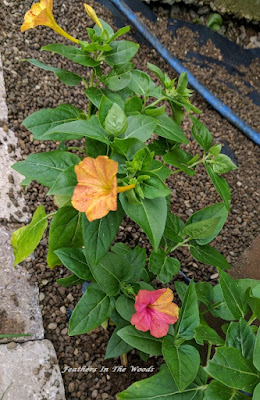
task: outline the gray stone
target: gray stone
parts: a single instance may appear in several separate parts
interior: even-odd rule
[[[0,57],[0,122],[5,123],[7,123],[8,115],[8,111],[6,103],[6,95],[4,83],[3,74],[3,68],[1,58],[1,54]]]
[[[30,275],[24,267],[18,266],[14,269],[14,257],[12,248],[10,243],[11,235],[9,231],[4,227],[0,225],[0,296],[1,300],[0,305],[0,334],[15,334],[30,333],[31,337],[26,337],[7,339],[1,339],[0,342],[4,343],[11,340],[17,342],[39,339],[44,338],[44,331],[42,321],[42,317],[38,302],[39,296],[39,291],[37,287],[29,283]]]
[[[1,396],[6,390],[4,400],[39,400],[43,399],[54,400],[65,400],[64,388],[61,375],[57,361],[55,351],[50,341],[46,340],[30,342],[22,344],[18,344],[16,348],[12,350],[8,349],[6,345],[0,345],[0,392]],[[46,371],[45,365],[49,365],[52,367]]]

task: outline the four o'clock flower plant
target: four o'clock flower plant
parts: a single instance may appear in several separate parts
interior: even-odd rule
[[[88,287],[72,313],[68,332],[70,336],[85,334],[99,326],[116,326],[108,343],[105,358],[121,357],[126,361],[126,353],[135,348],[142,358],[164,356],[165,363],[158,373],[146,380],[138,382],[118,395],[118,399],[152,399],[217,400],[259,398],[260,336],[258,329],[253,323],[259,316],[260,286],[258,281],[248,279],[234,280],[224,271],[231,267],[224,256],[211,245],[226,221],[231,205],[230,189],[223,175],[237,168],[229,158],[221,152],[221,144],[214,144],[212,134],[197,116],[201,113],[190,101],[192,92],[188,87],[187,74],[181,74],[178,80],[173,80],[153,64],[148,64],[150,75],[138,69],[131,62],[140,48],[137,44],[122,38],[131,28],[125,27],[116,31],[98,16],[90,5],[85,4],[86,18],[90,17],[95,23],[94,28],[88,28],[84,41],[72,37],[55,22],[52,0],[39,0],[25,15],[21,31],[45,25],[69,40],[68,44],[48,44],[41,49],[70,60],[85,67],[84,75],[54,67],[34,59],[26,60],[35,66],[54,73],[62,83],[71,87],[81,84],[86,96],[86,106],[82,111],[73,104],[61,104],[53,109],[41,109],[28,116],[23,123],[37,141],[51,140],[57,145],[56,150],[29,155],[24,161],[18,162],[12,167],[24,176],[23,187],[35,180],[49,189],[47,196],[53,196],[54,212],[46,214],[43,205],[37,208],[30,223],[13,232],[12,239],[16,265],[26,259],[38,245],[45,230],[49,226],[47,263],[51,269],[64,265],[68,270],[68,276],[58,279],[58,284],[68,288],[73,285],[88,282]],[[184,222],[178,215],[178,211],[170,203],[171,191],[165,183],[166,178],[178,179],[178,174],[195,175],[197,164],[202,164],[216,189],[216,203],[196,212]],[[175,279],[181,269],[175,250],[185,246],[197,261],[218,268],[219,284],[213,287],[209,282],[192,282],[188,285]],[[122,221],[127,216],[139,226],[150,240],[152,251],[138,246],[133,248],[117,240],[117,233]],[[200,154],[191,154],[187,149],[190,142],[181,128],[184,115],[192,121],[191,135],[201,148]],[[209,314],[225,322],[220,335],[207,323]],[[70,147],[69,140],[78,141],[78,146]],[[199,350],[203,346],[207,347],[207,357]],[[173,301],[173,291],[177,292],[176,305]],[[154,74],[160,80],[158,85],[153,80]],[[166,104],[170,105],[171,113],[166,112]]]

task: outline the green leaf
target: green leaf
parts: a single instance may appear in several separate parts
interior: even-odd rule
[[[60,286],[65,287],[69,287],[75,285],[82,284],[84,281],[74,274],[73,274],[63,278],[61,278],[56,281]]]
[[[216,174],[223,174],[230,171],[238,169],[237,168],[237,167],[232,161],[229,157],[224,154],[219,154],[215,156],[212,162],[213,170]]]
[[[132,316],[136,311],[134,307],[134,300],[133,300],[129,298],[124,295],[121,295],[116,301],[116,309],[119,314],[123,319],[128,321],[130,322]]]
[[[206,163],[205,166],[206,170],[216,189],[223,201],[228,211],[230,208],[230,199],[231,197],[230,190],[229,186],[227,182],[224,178],[220,176],[215,173],[210,165]]]
[[[44,70],[53,72],[62,82],[69,86],[74,86],[78,85],[81,81],[82,77],[70,71],[53,67],[45,64],[42,62],[35,59],[27,59],[24,61],[26,61]]]
[[[114,308],[114,298],[112,298],[107,295],[100,290],[97,285],[90,285],[76,306],[73,312],[69,322],[69,336],[73,336],[77,335],[84,334],[96,328],[107,319],[111,315]]]
[[[144,110],[144,114],[149,116],[156,117],[160,116],[164,114],[165,114],[165,112],[166,106],[164,105],[160,107],[146,107]]]
[[[215,144],[217,145],[213,145],[209,150],[209,154],[212,155],[216,156],[217,155],[220,153],[222,146],[221,144]]]
[[[200,321],[197,296],[195,288],[195,284],[191,281],[185,294],[181,309],[180,310],[180,314],[176,329],[177,335],[184,339],[189,340],[193,338],[195,333],[195,329],[200,325]]]
[[[223,292],[220,285],[218,283],[213,289],[212,303],[213,303],[212,307],[210,309],[211,314],[217,318],[221,318],[227,321],[231,321],[236,319],[227,306],[227,304],[223,295]]]
[[[256,367],[259,372],[260,370],[260,330],[258,327],[258,332],[256,338],[255,344],[253,352],[253,363],[255,367]]]
[[[219,218],[211,218],[209,219],[189,224],[188,225],[186,224],[182,231],[182,234],[186,236],[187,234],[190,238],[195,239],[204,239],[210,237],[213,233],[215,231],[216,227],[219,223]]]
[[[43,206],[39,206],[36,210],[29,225],[22,227],[17,230],[13,232],[11,242],[15,256],[14,265],[18,264],[27,258],[35,249],[38,245],[48,224],[47,217]]]
[[[219,270],[219,274],[220,278],[219,282],[223,293],[224,298],[226,302],[227,306],[236,319],[240,319],[241,316],[244,317],[244,310],[243,312],[244,307],[241,298],[240,292],[238,286],[237,281],[233,279],[225,272],[221,270]]]
[[[64,151],[55,150],[57,151],[53,151],[35,154],[30,154],[25,161],[18,162],[11,167],[21,174],[33,180],[36,180],[43,185],[51,188],[59,177],[61,173],[69,167],[79,163],[80,159],[77,155]]]
[[[203,400],[248,400],[248,396],[246,396],[243,394],[237,391],[236,389],[230,388],[215,380],[212,380],[207,387]]]
[[[30,131],[34,134],[34,139],[41,140],[43,134],[54,127],[62,124],[80,119],[86,118],[86,115],[79,109],[71,105],[63,104],[53,109],[44,109],[35,112],[30,115],[23,121],[23,125]]]
[[[151,63],[147,63],[148,68],[160,79],[161,83],[164,83],[165,79],[165,75],[164,74],[161,70],[160,68],[159,68],[155,65]]]
[[[130,30],[130,26],[126,26],[121,28],[111,37],[109,42],[113,42],[114,41],[119,37],[129,32]]]
[[[61,173],[47,194],[50,195],[63,195],[67,196],[72,197],[75,188],[77,184],[77,179],[75,171],[75,166],[71,166]]]
[[[175,281],[174,284],[174,286],[181,301],[183,303],[185,296],[186,293],[188,288],[187,284],[183,283],[185,282]]]
[[[185,225],[183,221],[178,217],[174,214],[170,212],[168,212],[164,234],[165,237],[177,243],[182,242],[182,240],[181,233]]]
[[[117,41],[110,44],[112,48],[111,52],[106,53],[104,57],[105,61],[111,66],[122,64],[126,64],[126,63],[130,62],[137,52],[139,48],[139,45],[135,43],[130,42],[130,41],[123,40],[121,41]]]
[[[150,354],[157,356],[162,354],[162,340],[152,336],[147,332],[142,332],[133,328],[135,327],[130,325],[120,329],[116,334],[123,339],[127,343],[135,348],[144,352]]]
[[[127,131],[120,135],[120,137],[125,139],[130,138],[135,138],[140,140],[144,142],[148,140],[151,136],[155,130],[156,125],[157,123],[155,119],[151,117],[140,114],[128,117],[128,126]]]
[[[178,93],[180,94],[184,94],[186,89],[188,85],[188,81],[187,74],[186,72],[182,72],[179,77],[178,81],[177,88],[176,87]]]
[[[87,219],[85,215],[86,214],[82,215],[82,225],[83,239],[85,247],[85,252],[87,259],[91,261],[91,263],[96,264],[103,258],[108,251],[117,233],[122,220],[124,215],[124,212],[120,206],[116,212],[111,212],[101,219],[90,222]]]
[[[149,92],[149,88],[151,83],[152,82],[150,77],[144,72],[139,70],[135,70],[131,71],[131,79],[128,85],[128,86],[135,94],[144,96]]]
[[[134,348],[128,344],[121,338],[117,335],[117,333],[122,327],[122,325],[121,325],[115,329],[109,340],[106,350],[105,359],[114,358],[127,353]]]
[[[141,185],[142,190],[145,198],[152,199],[153,199],[157,197],[165,197],[171,194],[171,190],[166,186],[158,176],[149,171],[148,173],[147,171],[147,175],[151,175],[149,179],[144,181]]]
[[[196,212],[188,219],[187,224],[206,220],[212,218],[219,218],[219,222],[215,230],[212,235],[208,238],[204,239],[197,239],[196,242],[200,245],[208,244],[210,242],[216,237],[221,230],[226,221],[228,216],[228,212],[224,204],[222,203],[218,203],[204,208]]]
[[[211,13],[209,16],[207,23],[207,27],[215,31],[217,31],[221,28],[222,24],[222,18],[220,14],[216,13]]]
[[[52,268],[56,265],[61,265],[61,262],[57,256],[54,252],[60,248],[68,247],[77,248],[82,246],[81,214],[76,210],[73,207],[67,206],[59,209],[53,218],[51,222],[49,234],[49,248],[47,258],[48,265]]]
[[[63,124],[50,129],[42,135],[42,140],[52,140],[59,141],[79,139],[85,137],[93,139],[104,143],[109,144],[108,138],[104,130],[100,124],[98,119],[96,116],[92,116],[89,120],[79,120],[66,123]]]
[[[86,89],[85,88],[85,93],[91,102],[98,108],[100,108],[100,104],[101,102],[102,96],[105,96],[112,104],[115,103],[119,105],[123,110],[124,106],[124,102],[120,95],[117,94],[110,91],[111,90],[97,88],[95,87],[90,87]]]
[[[86,52],[81,49],[72,46],[68,46],[63,44],[49,44],[49,45],[42,47],[41,51],[42,50],[44,50],[52,52],[63,56],[71,60],[76,63],[84,66],[93,67],[100,65],[100,61],[95,61],[93,58],[86,54]]]
[[[190,154],[184,150],[183,150],[178,147],[174,147],[173,149],[165,154],[163,158],[164,162],[165,162],[178,168],[185,172],[187,175],[192,176],[196,174],[195,169],[189,167],[190,162],[193,158],[191,154]]]
[[[251,393],[252,393],[255,386],[259,380],[259,378],[256,373],[253,367],[242,355],[240,351],[235,348],[231,348],[223,347],[221,348],[217,348],[214,357],[209,362],[205,369],[208,374],[219,381],[226,386]]]
[[[217,267],[223,269],[227,269],[231,268],[231,267],[224,256],[213,247],[209,245],[200,246],[193,244],[191,245],[190,246],[190,252],[195,259],[203,263]]]
[[[105,82],[108,88],[109,89],[113,91],[119,91],[125,89],[128,85],[131,79],[131,73],[132,65],[127,64],[128,67],[125,68],[125,65],[115,67],[113,68],[105,79]]]
[[[171,174],[171,171],[164,165],[159,161],[155,159],[153,159],[150,168],[150,172],[151,172],[156,175],[163,181]]]
[[[205,152],[209,149],[212,143],[213,139],[212,135],[208,129],[206,127],[201,121],[194,117],[190,116],[193,122],[192,130],[192,134],[194,138],[204,151]]]
[[[121,107],[114,103],[108,113],[105,119],[104,124],[104,128],[107,133],[116,136],[122,133],[127,129],[128,125],[128,121],[126,116],[124,112]]]
[[[253,399],[251,400],[259,400],[260,396],[260,382],[255,388],[253,394]]]
[[[113,142],[112,141],[111,146],[115,152],[124,156],[127,160],[131,160],[136,153],[140,150],[145,148],[145,144],[141,141],[135,138],[121,139],[115,138]]]
[[[162,351],[167,365],[169,369],[180,392],[181,392],[191,383],[192,383],[196,376],[197,375],[200,363],[200,356],[196,348],[190,345],[186,345],[176,346],[172,336],[166,336],[163,341]]]
[[[157,135],[173,141],[179,143],[184,143],[188,144],[189,143],[179,125],[172,120],[167,114],[162,115],[156,118],[156,119],[158,123],[156,127],[155,132]]]
[[[201,302],[207,306],[210,307],[212,298],[213,298],[213,286],[208,282],[197,282],[195,286],[196,291],[198,299]]]
[[[150,271],[157,275],[157,280],[158,278],[161,282],[165,284],[171,281],[174,275],[175,275],[179,272],[180,268],[180,262],[175,258],[167,257],[163,251],[159,248],[157,252],[153,251],[150,256],[149,267]]]
[[[131,274],[129,275],[129,279],[127,279],[127,282],[131,282],[135,283],[141,276],[145,267],[146,263],[146,253],[144,248],[141,248],[137,246],[133,250],[127,246],[122,243],[117,243],[113,246],[112,251],[118,254],[126,256],[126,257],[128,261],[131,265]]]
[[[205,341],[206,342],[209,343],[213,345],[223,346],[224,344],[224,340],[218,335],[216,331],[207,325],[203,324],[201,325],[195,329],[195,338],[196,342],[200,345],[203,345]]]
[[[132,274],[131,265],[125,256],[120,255],[113,253],[107,253],[96,266],[89,262],[89,267],[92,274],[95,279],[104,292],[109,295],[113,296],[118,294],[120,290],[122,282],[127,282]]]
[[[128,216],[142,228],[148,237],[151,243],[155,250],[157,250],[161,240],[164,231],[167,213],[167,205],[165,197],[160,197],[153,199],[144,199],[140,201],[140,204],[131,204],[128,199],[125,193],[120,193],[120,201],[124,210]]]
[[[118,400],[203,400],[203,391],[205,390],[205,386],[199,386],[195,384],[192,384],[186,389],[181,393],[179,391],[176,385],[168,368],[161,368],[160,372],[146,379],[136,382],[129,387],[125,390],[117,395]]]
[[[64,266],[70,270],[72,272],[79,278],[85,281],[88,281],[93,279],[91,274],[89,270],[88,264],[87,264],[83,249],[71,248],[59,248],[59,249],[55,251],[55,253],[58,257]]]
[[[253,350],[255,342],[255,336],[252,331],[250,327],[245,320],[241,318],[238,322],[231,322],[227,331],[226,336],[226,346],[231,347],[237,348],[248,361],[252,360],[253,356]]]

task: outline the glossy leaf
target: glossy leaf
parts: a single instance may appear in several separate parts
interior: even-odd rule
[[[157,123],[155,119],[151,117],[140,114],[139,115],[135,115],[128,117],[128,126],[127,131],[120,135],[120,138],[125,138],[123,139],[131,138],[135,138],[140,140],[144,142],[148,140],[151,136],[155,130],[156,125]]]
[[[196,376],[199,368],[200,362],[200,356],[196,348],[190,345],[186,345],[186,344],[179,346],[175,344],[172,336],[166,336],[163,341],[163,345],[162,349],[164,358],[169,369],[180,392],[181,392],[191,383],[192,383]]]
[[[194,117],[190,116],[193,122],[192,130],[192,134],[194,138],[199,144],[203,149],[206,152],[210,147],[212,143],[213,139],[212,135],[208,129],[206,127],[201,121]]]
[[[193,338],[195,333],[195,329],[200,325],[199,311],[198,306],[197,296],[194,283],[191,281],[185,295],[180,312],[179,318],[176,329],[177,335],[184,339],[188,340]]]
[[[16,163],[11,167],[21,174],[33,180],[36,180],[43,185],[48,187],[52,187],[62,172],[66,170],[68,167],[76,165],[80,162],[80,158],[76,155],[68,152],[56,150],[48,152],[32,154],[28,156],[26,160]]]
[[[219,154],[215,156],[212,163],[213,171],[217,174],[223,174],[233,170],[236,170],[237,168],[237,167],[227,155],[223,154]]]
[[[248,400],[248,396],[245,395],[237,391],[236,389],[230,388],[224,385],[216,380],[212,380],[207,387],[205,393],[203,400]]]
[[[131,204],[125,194],[121,192],[120,196],[120,200],[123,208],[127,215],[135,222],[141,226],[141,227],[147,235],[151,243],[155,250],[157,250],[163,234],[165,226],[167,211],[167,205],[165,197],[160,197],[153,199],[147,199],[141,200],[139,204]]]
[[[230,208],[230,200],[231,196],[230,192],[230,188],[227,182],[224,178],[220,176],[215,173],[210,165],[206,163],[205,166],[206,170],[216,189],[223,201],[228,211]]]
[[[64,287],[68,287],[84,283],[84,280],[80,279],[77,275],[73,274],[63,278],[61,278],[56,281],[60,286]]]
[[[190,247],[190,252],[196,260],[197,260],[203,263],[217,267],[223,269],[227,269],[231,268],[231,267],[224,256],[213,247],[209,245],[200,246],[193,244]]]
[[[87,281],[92,280],[92,276],[89,269],[84,253],[84,250],[80,248],[79,249],[75,248],[60,248],[57,250],[55,250],[55,253],[66,268],[67,268],[72,272],[79,278],[85,281]]]
[[[114,299],[110,297],[100,290],[97,285],[90,285],[76,306],[73,312],[69,322],[69,336],[81,335],[90,331],[94,329],[99,326],[103,322],[111,315],[114,308]]]
[[[121,41],[116,41],[110,44],[112,48],[112,50],[105,55],[105,61],[111,66],[128,63],[134,57],[137,52],[139,48],[139,45],[135,43],[130,42],[130,41],[123,40]]]
[[[207,238],[211,236],[215,230],[219,222],[219,218],[211,218],[209,219],[189,224],[186,224],[182,231],[182,235],[188,236],[192,239],[203,239]]]
[[[225,272],[221,270],[219,270],[220,279],[219,281],[223,294],[224,298],[226,302],[227,306],[236,319],[238,319],[242,316],[243,318],[244,314],[244,307],[242,302],[241,297],[237,283],[237,281],[233,279]]]
[[[176,123],[166,114],[163,115],[156,118],[156,119],[158,123],[156,127],[155,132],[157,135],[173,141],[179,143],[184,143],[188,144],[188,141],[185,136],[183,132],[177,123]]]
[[[135,348],[144,352],[150,354],[157,356],[162,354],[162,340],[152,336],[147,332],[143,332],[136,330],[134,326],[129,325],[121,329],[116,334],[123,339],[127,343]]]
[[[128,344],[121,338],[117,335],[117,332],[123,327],[121,326],[120,326],[115,329],[108,342],[108,344],[106,350],[105,359],[114,358],[127,353],[134,348]]]
[[[56,265],[61,265],[61,261],[54,252],[54,251],[65,247],[78,248],[82,246],[81,214],[76,210],[73,207],[67,206],[59,209],[53,218],[51,222],[49,234],[49,248],[47,258],[48,265],[52,268]]]
[[[195,329],[195,338],[196,342],[200,345],[203,345],[205,341],[206,342],[209,343],[213,345],[217,345],[219,346],[224,345],[224,340],[218,335],[216,331],[207,325],[206,324],[202,324]]]
[[[255,336],[252,331],[250,327],[245,320],[241,318],[238,322],[231,322],[227,331],[226,336],[226,346],[231,347],[237,348],[247,360],[252,360],[253,356],[253,350],[255,342]]]
[[[128,321],[130,322],[132,315],[136,312],[134,306],[134,300],[129,298],[124,295],[121,295],[116,301],[116,309],[119,314],[123,319]]]
[[[180,262],[175,258],[167,257],[163,251],[159,248],[157,252],[153,251],[150,256],[149,267],[150,271],[157,275],[157,280],[158,278],[161,282],[165,284],[171,281],[174,275],[175,275],[179,272],[180,268]]]
[[[100,64],[100,61],[95,61],[93,58],[86,54],[86,52],[80,49],[73,46],[69,46],[62,44],[50,44],[41,48],[41,50],[51,51],[50,52],[61,55],[73,61],[78,64],[89,67],[94,67]]]

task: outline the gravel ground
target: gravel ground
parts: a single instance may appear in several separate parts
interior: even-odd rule
[[[83,336],[70,338],[67,334],[68,318],[68,310],[72,310],[81,296],[81,287],[77,286],[70,289],[59,287],[56,283],[56,279],[66,275],[66,268],[60,267],[51,270],[46,266],[47,240],[45,235],[33,256],[28,259],[26,264],[32,276],[32,281],[38,281],[40,289],[40,301],[44,322],[46,337],[52,341],[57,353],[61,370],[66,366],[75,368],[85,365],[98,368],[96,372],[89,373],[79,372],[67,372],[63,374],[67,400],[113,399],[115,394],[136,380],[146,377],[149,373],[113,372],[111,367],[122,364],[119,359],[104,361],[105,348],[110,334],[113,328],[109,327],[108,331],[101,328]],[[22,120],[31,113],[43,107],[55,107],[59,104],[70,103],[83,109],[88,109],[82,86],[70,89],[62,84],[51,74],[19,61],[27,57],[40,59],[55,66],[69,68],[72,64],[60,57],[43,52],[39,53],[41,46],[56,41],[67,43],[61,38],[57,38],[51,30],[43,27],[21,34],[18,29],[29,6],[21,2],[5,2],[0,11],[0,17],[3,22],[0,33],[2,45],[1,49],[3,61],[9,116],[9,126],[18,136],[23,158],[31,153],[49,150],[57,147],[57,143],[32,141],[32,135],[21,126]],[[238,163],[239,169],[226,176],[232,191],[232,200],[231,211],[227,222],[220,235],[215,239],[214,244],[227,258],[233,267],[243,252],[258,234],[259,170],[257,163],[259,159],[259,148],[250,141],[218,114],[199,95],[195,94],[192,99],[193,104],[202,110],[201,120],[206,124],[213,134],[216,143],[224,143],[226,149]],[[196,176],[191,178],[185,175],[173,175],[168,183],[172,191],[172,211],[185,220],[195,211],[220,200],[203,168],[198,168]],[[92,26],[85,13],[80,0],[65,3],[60,0],[55,0],[54,12],[60,25],[77,38],[84,39],[85,25]],[[254,127],[259,127],[259,109],[247,100],[243,102],[232,93],[221,90],[213,77],[209,75],[207,68],[197,71],[191,63],[192,72],[211,84],[212,90]],[[190,257],[185,248],[174,253],[182,263],[182,268],[194,281],[207,280],[214,284],[218,279],[214,268],[200,264]],[[192,33],[186,29],[180,29],[177,40],[171,41],[164,28],[165,22],[163,15],[154,29],[177,56],[195,45]],[[34,182],[25,191],[27,206],[31,213],[42,203],[49,213],[55,208],[51,198],[45,196],[48,190]],[[126,219],[120,228],[118,239],[132,246],[139,245],[150,251],[147,239],[137,226]],[[140,53],[143,57],[137,57],[136,62],[139,69],[147,70],[146,65],[148,61],[158,65],[173,78],[177,75],[168,69],[167,64],[152,50],[141,44]],[[146,364],[134,353],[129,356],[129,367],[132,365],[141,367],[153,365],[157,368],[162,359],[151,358]],[[111,14],[93,1],[88,2],[96,8],[98,15],[112,24]],[[255,70],[260,67],[254,64],[248,72],[255,85],[259,85]],[[217,58],[219,54],[209,42],[204,49]],[[185,119],[182,127],[190,139],[190,125],[189,119]],[[198,148],[195,142],[191,141],[189,150],[195,154]],[[74,71],[87,75],[89,72],[77,65]],[[99,372],[102,366],[109,368],[108,372]],[[17,202],[10,192],[10,201]],[[216,75],[224,72],[217,69]],[[10,154],[14,150],[10,146]]]

